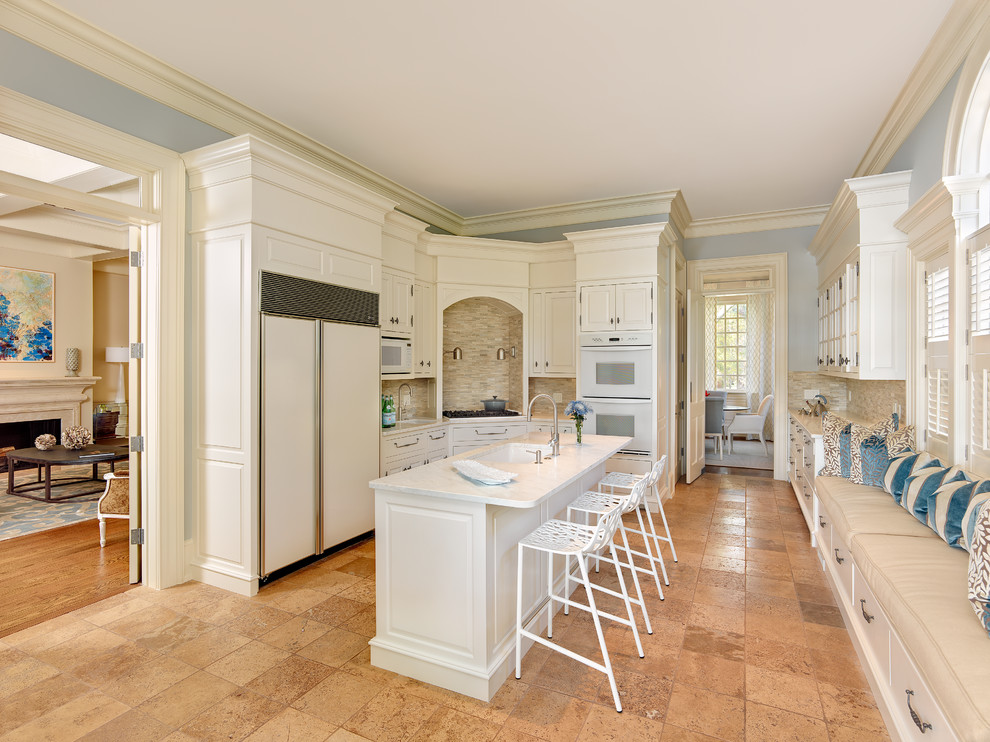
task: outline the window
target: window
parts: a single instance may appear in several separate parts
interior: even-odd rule
[[[951,388],[949,376],[949,281],[948,255],[940,259],[928,263],[925,275],[926,302],[925,373],[927,387],[926,392],[926,408],[924,436],[926,449],[934,455],[945,457],[950,453],[948,447],[951,403]]]
[[[981,250],[970,250],[970,331],[968,360],[969,388],[969,448],[968,467],[975,473],[985,476],[990,475],[990,407],[990,319],[990,247],[984,244]]]
[[[715,303],[714,333],[715,347],[715,375],[713,389],[742,390],[747,389],[748,360],[747,353],[748,343],[747,338],[748,302],[744,299],[717,299]]]

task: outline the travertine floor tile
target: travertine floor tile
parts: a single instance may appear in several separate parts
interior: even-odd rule
[[[389,742],[411,739],[439,707],[435,704],[391,688],[387,688],[372,699],[343,725],[346,729],[376,742]]]
[[[140,705],[139,710],[171,727],[179,727],[237,690],[238,686],[206,672],[200,671],[173,685]]]
[[[591,710],[578,738],[578,742],[655,742],[660,739],[663,729],[662,721],[626,713],[618,714],[611,709],[595,705]]]
[[[292,708],[287,708],[265,723],[246,738],[247,742],[324,742],[336,731],[335,727],[321,720]]]
[[[745,727],[744,700],[720,694],[679,683],[675,683],[666,718],[667,722],[690,730],[732,741],[740,741],[744,739]]]

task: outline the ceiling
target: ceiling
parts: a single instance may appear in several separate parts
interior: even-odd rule
[[[831,203],[843,178],[851,176],[952,2],[948,0],[832,0],[824,4],[793,1],[577,0],[504,0],[494,3],[448,0],[344,2],[340,0],[178,0],[141,4],[128,0],[57,0],[56,4],[201,81],[464,217],[680,188],[695,219],[816,206]]]

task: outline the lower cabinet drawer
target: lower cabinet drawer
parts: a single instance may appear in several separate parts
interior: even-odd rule
[[[853,563],[851,554],[836,533],[835,529],[830,526],[829,547],[827,554],[827,561],[830,569],[835,576],[837,585],[841,593],[841,598],[849,605],[852,601]]]
[[[884,681],[888,682],[890,678],[890,625],[869,587],[858,571],[854,569],[853,582],[853,601],[851,613],[853,623],[859,624],[859,628],[876,662],[877,671],[881,673]]]
[[[381,456],[382,462],[388,464],[393,459],[404,458],[425,452],[427,437],[425,433],[418,432],[410,434],[384,437],[381,443]]]
[[[528,432],[528,423],[490,424],[479,424],[463,426],[451,426],[451,438],[454,443],[475,442],[477,447],[524,434]]]
[[[444,448],[427,452],[426,459],[426,463],[432,463],[449,457],[448,449]]]
[[[406,471],[426,463],[425,458],[421,455],[404,458],[391,460],[382,466],[381,476],[389,476],[399,472]]]
[[[957,739],[914,665],[908,654],[895,635],[891,635],[891,674],[890,685],[892,704],[891,712],[897,717],[897,724],[904,732],[904,739],[925,742],[939,742]]]

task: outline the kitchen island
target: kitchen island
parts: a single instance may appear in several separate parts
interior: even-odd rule
[[[524,451],[547,443],[546,433],[532,433],[370,482],[375,492],[377,635],[370,641],[372,665],[489,702],[512,670],[514,662],[517,542],[545,520],[564,516],[568,504],[587,489],[594,488],[605,472],[605,462],[631,440],[625,437],[585,435],[579,447],[574,435],[561,435],[560,455],[538,464]],[[547,592],[547,558],[534,555],[524,569],[524,616],[530,616],[545,603]],[[519,476],[505,485],[484,485],[460,475],[451,463],[468,458]],[[554,564],[554,578],[558,591],[563,579],[563,559]]]

